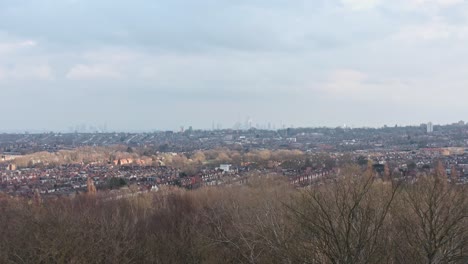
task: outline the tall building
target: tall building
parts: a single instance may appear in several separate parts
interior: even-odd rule
[[[427,133],[433,133],[433,126],[432,122],[428,122],[430,123],[427,123]]]

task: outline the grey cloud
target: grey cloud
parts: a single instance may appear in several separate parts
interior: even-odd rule
[[[220,49],[226,49],[254,51],[291,51],[335,46],[336,35],[340,26],[339,21],[342,17],[333,17],[325,18],[320,13],[323,7],[323,1],[316,1],[316,5],[306,4],[299,2],[293,3],[285,1],[242,1],[238,2],[205,0],[201,1],[149,1],[139,0],[130,2],[105,0],[99,1],[84,0],[76,1],[64,1],[50,0],[38,1],[30,0],[8,5],[0,10],[0,28],[23,36],[34,37],[44,41],[74,47],[89,47],[109,44],[125,46],[131,45],[160,51],[175,50],[181,52],[204,52]],[[326,23],[327,29],[322,30],[322,21]],[[314,35],[313,31],[317,30],[321,33]],[[305,22],[297,23],[298,19]]]

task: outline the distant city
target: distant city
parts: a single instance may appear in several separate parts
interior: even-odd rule
[[[251,129],[264,130],[283,130],[289,128],[341,128],[345,129],[362,128],[372,128],[374,129],[392,127],[405,127],[426,126],[429,133],[432,132],[435,126],[442,126],[458,124],[464,124],[464,121],[459,121],[455,123],[435,124],[430,121],[425,123],[404,125],[398,124],[392,124],[377,126],[357,126],[348,124],[344,124],[339,126],[328,126],[324,125],[314,126],[297,126],[292,124],[280,122],[279,123],[264,121],[254,121],[254,119],[248,117],[242,122],[238,121],[231,123],[234,125],[226,125],[226,122],[217,122],[213,121],[211,127],[197,127],[190,124],[182,124],[177,127],[169,128],[156,128],[147,130],[143,129],[115,129],[107,125],[107,123],[96,125],[83,123],[71,126],[65,129],[49,129],[45,128],[39,129],[4,129],[0,128],[0,133],[10,133],[14,134],[31,133],[31,134],[57,132],[58,133],[112,133],[117,132],[140,133],[146,133],[166,131],[181,132],[188,130],[203,130],[207,131],[224,130],[247,130]]]
[[[124,179],[126,184],[134,183],[151,189],[161,185],[174,185],[183,186],[190,189],[212,184],[216,185],[242,183],[250,171],[259,169],[262,174],[275,172],[287,175],[293,184],[303,184],[304,179],[311,183],[312,176],[315,181],[340,167],[344,156],[356,164],[366,160],[378,168],[385,165],[396,175],[411,176],[432,168],[435,161],[442,161],[449,174],[456,170],[460,180],[468,179],[468,125],[462,121],[448,125],[436,125],[430,122],[416,126],[385,126],[381,128],[352,128],[347,126],[332,128],[277,128],[266,124],[266,129],[254,124],[249,119],[235,129],[225,129],[214,125],[212,130],[197,130],[190,126],[181,126],[179,130],[142,133],[105,132],[107,127],[77,126],[72,133],[49,132],[45,133],[22,133],[0,134],[0,177],[1,188],[10,193],[32,195],[35,189],[40,189],[42,193],[69,195],[86,186],[85,180],[91,177],[99,188],[105,188],[108,179],[115,177]]]
[[[195,129],[191,126],[182,126],[177,130],[170,130],[150,132],[114,132],[108,131],[105,125],[99,127],[82,125],[71,128],[69,132],[17,133],[4,133],[0,135],[0,151],[26,154],[41,151],[57,151],[63,148],[73,148],[87,146],[110,146],[118,144],[123,144],[134,147],[149,146],[157,148],[161,146],[168,146],[168,150],[175,151],[191,151],[221,147],[241,146],[245,148],[263,148],[272,149],[289,148],[307,151],[314,151],[326,149],[332,149],[342,151],[348,150],[389,149],[413,149],[427,147],[467,147],[468,141],[464,137],[468,132],[468,125],[463,121],[446,125],[435,125],[431,122],[414,126],[384,126],[380,128],[353,128],[345,125],[334,128],[325,127],[307,128],[282,127],[277,129],[275,125],[268,124],[264,126],[254,125],[249,118],[243,125],[238,124],[235,128],[223,129],[221,125],[213,126],[211,130],[205,130]]]

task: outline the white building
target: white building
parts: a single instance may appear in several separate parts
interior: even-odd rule
[[[230,169],[232,165],[230,164],[221,164],[219,168],[225,172],[230,172]]]
[[[428,122],[430,123],[427,123],[427,133],[433,133],[433,126],[432,122]]]

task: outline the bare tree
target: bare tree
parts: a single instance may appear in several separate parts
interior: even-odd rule
[[[395,214],[398,220],[396,228],[400,231],[397,244],[399,253],[396,258],[397,262],[404,261],[409,261],[412,263],[467,263],[468,259],[468,250],[467,246],[468,238],[467,206],[466,187],[449,184],[446,178],[439,173],[437,176],[430,176],[419,179],[417,183],[405,187]]]
[[[304,248],[304,252],[309,252],[309,257],[305,263],[333,263],[337,264],[366,263],[385,263],[388,259],[386,247],[391,243],[386,235],[388,229],[386,224],[389,217],[389,211],[397,193],[398,185],[390,183],[374,182],[372,174],[368,172],[363,175],[358,168],[346,170],[347,174],[343,175],[332,183],[306,191],[296,206],[291,208],[295,214],[297,223],[302,227],[303,233],[298,239],[302,240],[301,244]]]

